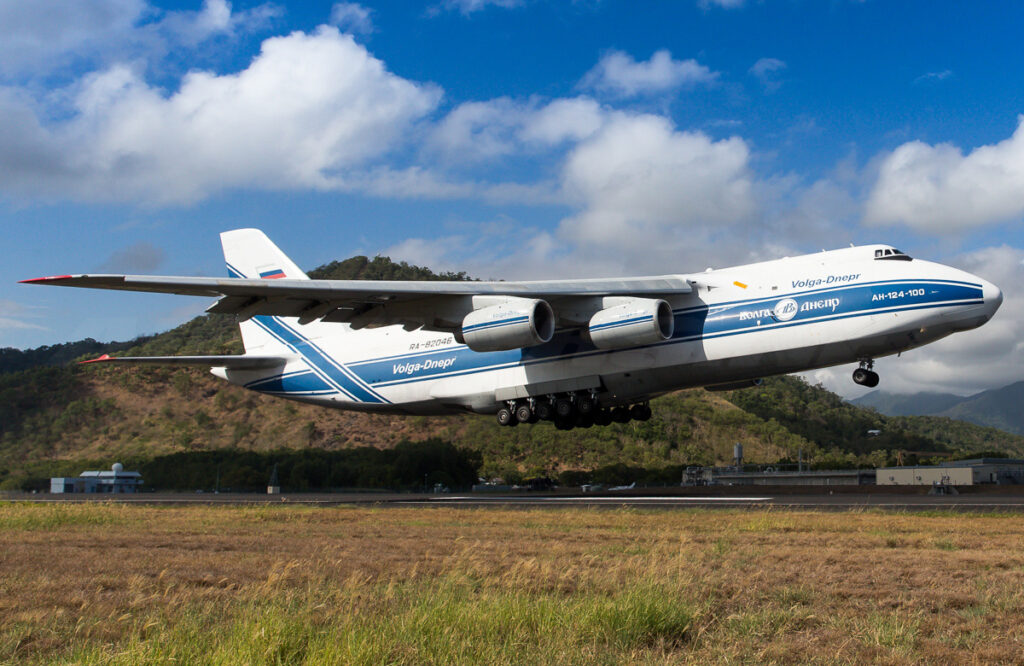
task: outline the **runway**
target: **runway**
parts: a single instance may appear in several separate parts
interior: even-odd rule
[[[1024,489],[1000,487],[983,489],[952,496],[926,495],[924,489],[904,489],[900,492],[869,490],[855,487],[833,490],[786,487],[782,488],[758,488],[762,492],[732,488],[701,489],[691,488],[665,488],[648,494],[641,491],[626,493],[582,493],[432,494],[363,492],[359,493],[297,493],[274,495],[251,493],[148,493],[113,495],[64,495],[9,493],[1,498],[7,501],[58,503],[101,501],[158,505],[289,504],[330,506],[349,505],[388,507],[540,508],[547,507],[590,507],[599,508],[634,507],[665,510],[679,510],[699,508],[761,510],[780,509],[811,510],[851,510],[1024,512]]]

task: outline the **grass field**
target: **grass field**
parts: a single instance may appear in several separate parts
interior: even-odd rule
[[[0,656],[3,662],[296,664],[751,663],[975,662],[1024,663],[1024,520],[1018,515],[850,513],[708,510],[676,511],[557,509],[522,510],[321,508],[282,505],[166,508],[115,504],[6,504],[0,504]]]

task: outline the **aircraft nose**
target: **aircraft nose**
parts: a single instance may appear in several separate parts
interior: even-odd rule
[[[1002,303],[1003,299],[1002,291],[995,285],[989,282],[982,280],[983,290],[983,297],[985,308],[989,318],[998,310]]]

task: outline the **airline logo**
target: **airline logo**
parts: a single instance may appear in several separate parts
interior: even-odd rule
[[[279,279],[287,277],[281,268],[277,268],[266,271],[259,272],[260,279]]]
[[[794,318],[798,312],[798,306],[795,300],[791,299],[783,299],[776,304],[773,311],[773,316],[776,320],[781,322],[788,321]]]

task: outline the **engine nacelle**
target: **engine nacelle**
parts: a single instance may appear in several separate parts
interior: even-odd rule
[[[475,351],[498,351],[528,347],[548,342],[552,338],[555,327],[555,316],[550,306],[546,301],[538,299],[510,298],[508,301],[474,310],[464,317],[461,329],[461,337],[465,344]]]
[[[598,348],[609,349],[656,343],[667,340],[672,336],[674,329],[674,319],[671,307],[665,300],[633,298],[614,306],[598,311],[589,321],[589,334],[592,342]]]

